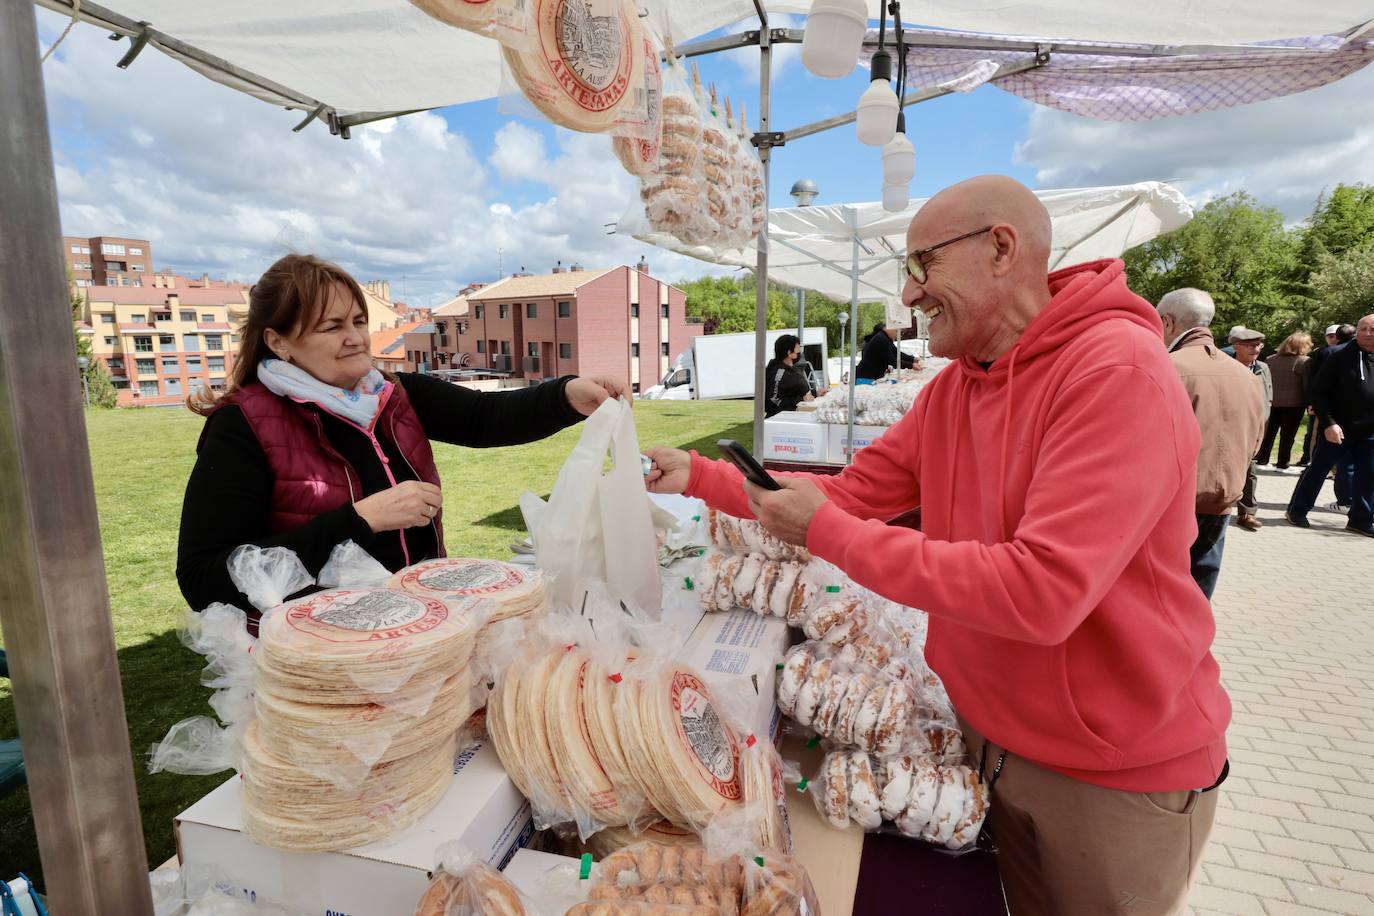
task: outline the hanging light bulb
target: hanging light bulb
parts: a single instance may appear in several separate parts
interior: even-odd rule
[[[819,77],[833,79],[847,77],[855,68],[867,29],[868,17],[865,0],[813,0],[804,32],[802,47],[802,61],[808,71]]]
[[[907,137],[904,112],[898,112],[896,132],[891,140],[884,145],[882,152],[883,176],[884,184],[907,184],[914,178],[915,162],[915,153],[913,145]]]
[[[871,62],[872,80],[869,87],[862,95],[857,106],[857,136],[862,143],[872,146],[882,146],[892,139],[896,130],[897,119],[900,109],[900,103],[890,84],[892,62],[891,55],[880,49],[874,55]]]
[[[899,212],[905,209],[909,202],[909,187],[906,182],[900,183],[885,183],[883,187],[882,201],[884,209],[888,212]]]

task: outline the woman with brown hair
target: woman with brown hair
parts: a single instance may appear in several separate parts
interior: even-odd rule
[[[618,379],[567,377],[511,392],[480,393],[430,376],[406,373],[387,376],[372,367],[366,301],[357,282],[339,267],[313,256],[292,254],[276,261],[250,291],[248,312],[230,382],[222,394],[206,392],[187,400],[192,410],[206,417],[183,505],[177,565],[177,579],[188,604],[197,611],[215,602],[230,603],[249,612],[250,630],[256,631],[257,613],[228,576],[227,557],[241,545],[284,546],[294,551],[312,574],[318,574],[335,546],[351,538],[391,571],[444,554],[441,487],[430,440],[472,447],[513,445],[542,439],[585,418],[609,397],[630,398],[627,385]]]
[[[1278,449],[1274,464],[1278,471],[1288,470],[1297,430],[1301,424],[1307,402],[1306,395],[1306,367],[1313,344],[1309,333],[1300,330],[1289,335],[1278,348],[1277,352],[1266,360],[1271,372],[1273,387],[1273,402],[1256,462],[1257,465],[1267,465],[1276,435],[1278,439]]]

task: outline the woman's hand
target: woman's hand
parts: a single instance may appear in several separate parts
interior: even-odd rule
[[[570,407],[585,416],[590,416],[607,398],[614,397],[628,402],[632,400],[632,394],[626,381],[610,376],[592,376],[590,377],[577,377],[570,380],[565,387],[565,396]]]
[[[802,400],[809,402],[815,400],[815,395],[809,392],[808,392]]]
[[[373,533],[419,527],[430,523],[442,507],[442,495],[439,486],[419,481],[407,481],[354,503],[355,512],[369,525]]]
[[[690,478],[691,456],[687,451],[665,447],[653,447],[643,453],[653,461],[654,467],[645,478],[645,483],[648,490],[654,493],[679,494],[684,492]]]
[[[1333,423],[1324,428],[1324,435],[1328,442],[1338,445],[1343,444],[1344,440],[1344,434],[1342,429],[1337,423]]]

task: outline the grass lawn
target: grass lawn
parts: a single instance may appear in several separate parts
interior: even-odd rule
[[[154,867],[174,854],[172,817],[228,776],[195,777],[147,773],[146,752],[174,723],[190,716],[210,714],[207,689],[198,685],[203,659],[182,647],[175,633],[186,608],[173,576],[183,489],[191,468],[202,420],[182,409],[91,411],[87,417],[115,634],[149,865]],[[450,555],[507,558],[511,542],[525,536],[517,498],[526,489],[546,496],[579,434],[577,426],[539,443],[485,452],[435,444],[435,451],[444,485],[446,546]],[[692,448],[714,455],[718,437],[751,442],[752,402],[639,402],[634,410],[641,444],[667,444]],[[42,883],[28,792],[23,790],[0,802],[0,876],[11,879],[19,870]],[[7,682],[0,693],[0,736],[13,736],[17,731]]]

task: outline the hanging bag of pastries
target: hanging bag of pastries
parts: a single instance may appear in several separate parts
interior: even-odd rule
[[[662,113],[663,90],[663,66],[661,62],[663,47],[658,31],[645,19],[641,23],[641,81],[635,92],[635,98],[626,107],[613,129],[613,150],[629,174],[640,176],[652,173],[658,167],[663,135]]]
[[[429,884],[415,908],[415,916],[524,916],[530,910],[516,887],[499,872],[458,843],[446,843],[436,851],[437,864]]]
[[[699,243],[707,236],[700,224],[700,216],[705,208],[705,192],[701,179],[701,112],[685,60],[673,55],[670,41],[662,69],[661,121],[661,140],[656,167],[641,174],[640,195],[646,219],[652,228],[691,244]]]

